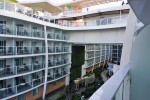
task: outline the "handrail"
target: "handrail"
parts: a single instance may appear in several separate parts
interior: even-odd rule
[[[128,73],[130,69],[130,65],[128,64],[125,66],[120,68],[120,70],[119,70],[107,81],[88,99],[90,100],[112,100],[120,86],[123,81]]]

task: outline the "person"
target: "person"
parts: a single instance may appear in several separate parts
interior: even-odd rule
[[[87,8],[87,11],[89,11],[89,8]]]
[[[83,97],[82,95],[81,100],[84,100],[84,96]]]

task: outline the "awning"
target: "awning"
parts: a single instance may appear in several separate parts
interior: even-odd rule
[[[19,3],[25,6],[35,9],[41,9],[43,11],[47,11],[51,13],[62,12],[62,9],[45,0],[36,0],[38,1],[34,1],[30,2],[31,1],[25,2],[19,1]]]
[[[78,6],[80,8],[84,8],[93,6],[107,3],[114,2],[123,1],[121,0],[80,0],[78,1],[66,4],[61,5],[58,7],[64,8],[66,6]]]

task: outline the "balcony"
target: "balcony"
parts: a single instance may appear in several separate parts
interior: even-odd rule
[[[69,47],[48,47],[48,53],[65,53],[69,52]]]
[[[53,73],[52,76],[49,72],[47,78],[48,83],[50,81],[56,80],[68,74],[68,71],[67,73],[68,70],[64,70],[64,71]]]
[[[38,14],[34,13],[33,14],[33,10],[31,8],[27,7],[17,4],[13,3],[9,3],[5,2],[6,3],[1,2],[0,7],[0,9],[7,10],[7,11],[19,13],[23,15],[37,19],[41,21],[47,22],[49,23],[53,23],[61,26],[70,27],[81,27],[96,26],[102,26],[106,25],[121,24],[122,26],[122,23],[125,23],[124,27],[126,24],[128,16],[124,16],[124,15],[120,17],[121,16],[110,17],[98,19],[93,20],[81,21],[82,22],[76,21],[60,20],[57,22],[51,20],[55,20],[50,16],[39,16]]]
[[[4,68],[0,68],[0,78],[14,75],[17,75],[30,72],[35,71],[41,69],[42,69],[46,66],[45,65],[44,63],[39,63],[38,61],[32,64],[25,64],[18,66],[14,66],[8,65],[5,67]]]
[[[68,63],[69,61],[64,58],[60,60],[56,60],[52,61],[48,60],[48,67],[50,67],[61,66]]]
[[[63,34],[56,34],[48,33],[47,36],[48,40],[51,39],[55,40],[53,39],[58,40],[64,40],[62,41],[66,40],[69,40],[69,37],[67,35]]]
[[[44,77],[39,77],[41,78],[31,79],[34,81],[26,82],[25,81],[25,80],[18,84],[19,85],[14,86],[8,85],[8,87],[6,88],[0,88],[0,99],[4,99],[8,97],[9,99],[9,96],[13,96],[14,95],[28,90],[34,88],[34,87],[39,85],[43,83],[44,79]]]
[[[16,88],[17,87],[10,87],[6,88],[1,88],[0,91],[0,99],[11,96],[16,94],[16,90],[15,92]]]
[[[125,65],[127,66],[122,67],[108,80],[88,99],[91,100],[121,100],[121,99],[125,100],[129,100],[130,86],[130,65]]]
[[[21,27],[5,24],[0,24],[0,34],[7,35],[23,36],[30,37],[40,38],[44,38],[44,31],[36,29],[33,29],[25,27]]]
[[[5,56],[18,55],[23,55],[32,54],[36,54],[45,53],[45,51],[44,47],[24,47],[26,46],[22,47],[24,46],[18,47],[9,47],[3,46],[2,48],[1,46],[0,52],[0,56]]]

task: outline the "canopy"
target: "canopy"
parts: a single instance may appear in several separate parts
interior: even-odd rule
[[[107,3],[114,2],[123,1],[121,0],[80,0],[70,3],[61,5],[58,7],[64,8],[66,6],[78,6],[80,8],[84,8],[93,6]]]

